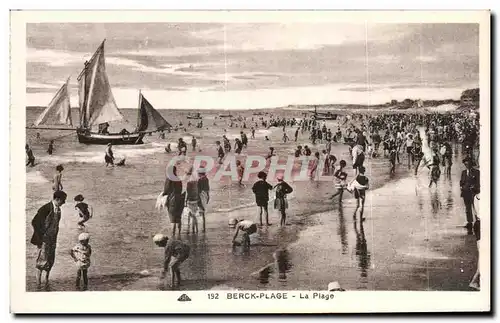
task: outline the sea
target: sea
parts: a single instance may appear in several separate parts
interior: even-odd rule
[[[475,255],[472,251],[465,255],[457,252],[457,246],[474,250],[475,240],[463,235],[463,208],[457,187],[460,173],[460,151],[456,145],[451,178],[441,177],[437,188],[428,189],[428,171],[424,168],[417,177],[407,169],[404,155],[395,175],[389,175],[389,161],[384,157],[370,158],[365,162],[371,185],[365,208],[366,222],[354,219],[355,201],[350,193],[345,192],[342,205],[327,197],[336,191],[332,182],[305,181],[289,182],[295,191],[289,196],[288,225],[280,229],[278,212],[269,204],[271,226],[261,227],[251,240],[252,247],[248,253],[232,246],[231,241],[234,230],[228,226],[229,218],[242,218],[258,221],[258,212],[251,189],[255,176],[241,186],[229,178],[211,182],[211,197],[206,216],[207,232],[195,234],[188,234],[184,217],[181,239],[191,246],[191,255],[182,266],[183,282],[179,288],[185,290],[230,289],[324,290],[330,281],[338,281],[344,289],[359,290],[463,290],[475,270]],[[62,209],[55,264],[51,273],[50,291],[75,291],[76,268],[69,254],[82,230],[78,227],[74,196],[82,194],[95,213],[86,226],[93,252],[89,272],[89,289],[97,291],[138,290],[160,290],[165,288],[158,277],[162,269],[163,250],[154,245],[151,238],[158,233],[171,234],[171,227],[167,215],[155,209],[156,198],[163,189],[166,165],[174,157],[177,139],[182,138],[188,143],[188,157],[199,155],[216,156],[215,144],[224,134],[232,140],[243,130],[249,138],[249,145],[237,159],[244,159],[249,155],[265,156],[272,145],[281,159],[291,155],[297,145],[310,145],[314,153],[325,148],[325,144],[312,145],[306,133],[300,134],[297,142],[293,141],[295,128],[285,129],[291,141],[282,143],[283,128],[263,128],[260,122],[273,116],[303,118],[303,111],[271,110],[257,114],[251,111],[202,111],[203,128],[196,128],[197,120],[186,119],[188,115],[199,111],[179,110],[158,110],[176,128],[162,139],[155,133],[146,136],[142,145],[113,146],[116,159],[126,159],[124,167],[104,167],[104,146],[79,144],[75,132],[64,130],[26,130],[26,140],[32,147],[36,160],[36,167],[26,168],[26,290],[35,291],[35,263],[38,249],[29,243],[32,232],[31,221],[38,208],[51,200],[52,182],[56,166],[60,164],[64,167],[62,183],[68,198]],[[111,125],[111,132],[126,128],[131,132],[135,127],[137,110],[121,110],[127,122]],[[348,146],[338,143],[333,145],[332,152],[339,160],[344,159],[351,165]],[[44,108],[27,108],[26,125],[30,126]],[[345,130],[345,125],[336,120],[326,122],[326,126],[334,131],[339,127]],[[52,156],[46,152],[49,140],[55,140],[55,150]],[[199,148],[191,152],[190,142],[193,136],[197,138]],[[250,139],[250,128],[257,121],[256,139]],[[448,272],[461,260],[462,272]],[[222,116],[228,113],[242,120],[233,122]],[[277,254],[287,256],[279,258],[285,265],[275,266]],[[75,123],[78,119],[78,110],[74,109],[71,115]],[[180,169],[181,176],[190,166],[186,162]],[[174,152],[166,154],[165,147],[169,142]],[[273,186],[277,181],[270,177],[269,181]],[[348,167],[348,174],[352,178],[352,169]],[[454,277],[444,280],[438,277]]]

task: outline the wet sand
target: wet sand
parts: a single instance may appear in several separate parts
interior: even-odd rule
[[[184,225],[182,237],[191,247],[191,256],[182,266],[184,281],[180,288],[197,290],[216,288],[261,289],[325,289],[329,281],[339,281],[343,288],[357,290],[468,290],[468,283],[474,272],[476,258],[474,237],[465,235],[463,203],[459,196],[458,182],[460,173],[459,156],[455,157],[451,180],[441,177],[438,188],[428,189],[427,170],[423,170],[416,180],[405,167],[405,158],[398,167],[396,176],[389,176],[389,162],[386,158],[368,159],[366,165],[372,188],[367,195],[363,228],[353,220],[355,202],[350,193],[345,192],[343,207],[326,197],[334,191],[332,182],[290,182],[295,191],[290,198],[288,225],[284,228],[278,228],[279,216],[270,203],[271,227],[262,227],[253,238],[249,254],[231,246],[232,229],[228,227],[228,218],[235,217],[256,220],[257,213],[251,188],[254,177],[243,188],[227,179],[220,182],[211,181],[212,193],[207,215],[207,233],[186,234]],[[151,142],[139,147],[116,147],[116,155],[128,155],[126,167],[105,168],[102,163],[102,147],[85,147],[80,150],[58,151],[56,156],[46,157],[38,148],[41,164],[28,171],[26,227],[27,231],[27,290],[35,290],[34,282],[36,250],[29,242],[32,232],[30,222],[37,208],[50,200],[50,183],[44,180],[52,178],[52,170],[58,162],[66,162],[63,183],[70,198],[63,209],[56,260],[52,275],[51,290],[74,290],[75,268],[68,253],[80,231],[76,225],[72,197],[81,192],[93,207],[96,215],[88,224],[93,252],[92,265],[89,271],[89,290],[162,290],[158,279],[163,258],[163,250],[154,246],[151,239],[156,232],[170,233],[168,218],[154,209],[155,199],[163,187],[165,166],[172,155],[163,153],[164,141],[146,137]],[[303,133],[299,142],[280,143],[281,129],[272,128],[271,141],[266,142],[261,138],[251,140],[243,155],[266,155],[268,145],[274,146],[280,156],[291,154],[297,144],[310,144]],[[169,141],[191,134],[203,135],[202,152],[214,155],[213,143],[221,134],[192,129],[186,133],[167,135]],[[255,272],[274,262],[273,253],[278,249],[288,249],[287,277],[279,279],[274,265],[259,273]],[[349,160],[347,145],[335,144],[332,152],[339,159]],[[237,135],[240,129],[228,129],[228,135]],[[289,128],[288,134],[292,139],[294,130]],[[312,151],[325,147],[319,144]],[[350,178],[353,172],[347,167]]]

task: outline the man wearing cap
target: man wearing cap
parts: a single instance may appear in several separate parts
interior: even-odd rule
[[[164,234],[158,234],[153,237],[154,242],[157,246],[165,248],[165,257],[163,270],[161,276],[163,280],[170,265],[171,279],[171,286],[173,289],[175,282],[176,277],[177,279],[177,285],[180,285],[181,280],[180,271],[180,265],[189,257],[190,251],[190,247],[186,244],[181,241],[172,239],[169,240]]]
[[[466,169],[462,171],[460,182],[461,193],[461,197],[463,198],[466,210],[466,217],[467,221],[466,228],[469,234],[473,234],[473,227],[474,217],[472,211],[473,206],[474,207],[474,196],[480,193],[480,173],[478,169],[473,168],[473,161],[469,158],[465,158],[463,162],[466,168]]]
[[[61,216],[61,206],[65,203],[67,196],[66,192],[60,191],[53,192],[53,200],[40,208],[32,221],[34,232],[30,242],[38,247],[38,256],[36,262],[36,267],[38,270],[36,278],[37,282],[37,287],[41,287],[41,277],[42,271],[45,271],[45,286],[47,289],[49,282],[49,274],[55,260],[55,253],[59,228],[59,224]]]

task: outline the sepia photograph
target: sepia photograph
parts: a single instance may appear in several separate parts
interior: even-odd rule
[[[109,294],[130,299],[107,307],[114,312],[160,311],[162,295],[172,295],[163,312],[259,311],[266,312],[351,312],[422,311],[490,311],[490,13],[486,11],[456,12],[164,12],[11,11],[11,200],[11,267],[12,311],[30,312],[103,311]],[[264,302],[277,302],[276,307],[257,307]],[[470,306],[454,308],[455,298]],[[78,302],[95,298],[85,309]],[[144,304],[150,296],[160,305]]]

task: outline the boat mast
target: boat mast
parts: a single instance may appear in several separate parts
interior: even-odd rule
[[[81,116],[80,117],[80,127],[86,129],[88,126],[87,121],[86,109],[88,98],[88,86],[86,83],[87,68],[89,64],[93,61],[100,50],[104,45],[106,39],[104,39],[101,44],[98,48],[94,53],[91,58],[84,63],[84,67],[83,69],[77,78],[77,79],[79,83],[83,77],[83,92],[84,98],[81,103],[80,112]]]

